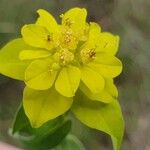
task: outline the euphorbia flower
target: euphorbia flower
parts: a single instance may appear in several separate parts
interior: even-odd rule
[[[119,75],[122,69],[122,62],[117,58],[115,56],[118,49],[119,41],[119,37],[106,32],[102,32],[100,26],[96,23],[93,22],[87,23],[86,18],[87,14],[86,9],[74,8],[61,15],[62,20],[61,24],[57,23],[53,16],[46,11],[41,9],[37,11],[39,15],[39,17],[35,24],[26,25],[21,29],[22,39],[18,39],[11,42],[0,51],[0,73],[16,79],[23,80],[26,85],[23,98],[23,104],[25,112],[33,127],[37,128],[39,127],[49,120],[53,119],[63,114],[70,109],[76,116],[79,120],[90,127],[103,131],[109,134],[112,138],[115,150],[118,150],[120,146],[123,133],[124,126],[121,113],[120,108],[116,99],[118,96],[118,92],[116,87],[113,82],[113,78]]]
[[[74,8],[70,10],[63,15],[61,15],[62,19],[62,24],[58,25],[52,16],[47,12],[43,10],[39,10],[38,13],[41,15],[35,25],[25,25],[22,30],[23,40],[28,44],[35,47],[41,48],[42,49],[28,50],[23,50],[20,54],[20,59],[24,60],[27,59],[32,59],[32,63],[30,64],[25,73],[25,82],[28,87],[37,90],[45,90],[51,88],[55,83],[55,88],[58,92],[64,96],[69,97],[73,97],[79,86],[81,79],[81,84],[83,84],[94,94],[101,93],[105,86],[105,81],[108,78],[112,78],[120,74],[122,67],[121,62],[113,55],[116,53],[118,46],[119,38],[118,36],[114,36],[109,33],[103,33],[100,28],[98,24],[94,23],[86,24],[86,14],[87,14],[85,9]]]

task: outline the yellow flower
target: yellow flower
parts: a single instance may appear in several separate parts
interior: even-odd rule
[[[79,120],[88,126],[105,132],[111,136],[115,150],[119,150],[123,134],[124,124],[119,105],[117,101],[118,93],[117,89],[112,80],[122,72],[122,62],[115,56],[117,52],[119,43],[119,37],[106,32],[102,32],[100,26],[96,23],[93,22],[87,23],[86,18],[87,14],[86,9],[74,8],[61,15],[61,24],[57,23],[53,16],[43,9],[38,10],[39,17],[35,24],[25,25],[21,31],[23,38],[14,40],[6,45],[0,52],[0,73],[16,79],[23,80],[26,85],[23,96],[23,105],[25,112],[31,123],[32,127],[37,128],[41,126],[48,121],[53,119],[65,113],[66,111],[71,110]]]
[[[87,13],[85,9],[73,8],[61,16],[62,20],[61,24],[58,24],[52,15],[44,10],[38,10],[39,15],[40,15],[36,23],[31,25],[25,25],[22,29],[22,33],[24,41],[31,46],[35,48],[32,49],[24,50],[20,53],[20,60],[32,60],[32,62],[27,69],[25,73],[25,82],[28,87],[33,89],[40,90],[45,90],[51,88],[55,83],[55,89],[62,95],[68,97],[73,97],[78,88],[80,83],[85,85],[84,87],[89,89],[93,94],[101,93],[104,89],[107,78],[113,78],[120,74],[122,69],[122,65],[120,61],[114,56],[118,48],[119,41],[119,37],[113,35],[109,33],[102,32],[98,24],[94,23],[87,24],[86,19]],[[82,86],[81,90],[85,91]]]

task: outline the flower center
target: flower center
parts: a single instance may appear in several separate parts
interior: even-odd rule
[[[63,32],[64,38],[64,43],[67,44],[71,42],[73,38],[73,32],[70,30],[66,31],[64,34]]]
[[[69,29],[64,29],[64,31],[62,33],[63,44],[67,45],[74,41],[75,39],[74,34],[73,36],[73,31],[72,30],[68,28]]]
[[[60,65],[64,66],[70,63],[74,60],[74,54],[66,49],[64,49],[60,50],[60,51],[55,53],[54,56],[55,60],[60,63]]]
[[[89,62],[94,60],[96,57],[96,53],[95,48],[90,48],[92,49],[85,49],[81,50],[80,54],[81,60],[83,63],[89,63]]]
[[[66,28],[62,28],[62,35],[60,41],[61,41],[60,44],[61,42],[61,47],[71,49],[75,49],[77,44],[77,39],[75,35],[75,34],[71,28],[65,27]]]

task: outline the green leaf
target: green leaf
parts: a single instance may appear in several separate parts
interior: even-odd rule
[[[29,136],[32,138],[26,138],[22,139],[22,141],[25,146],[28,150],[44,150],[49,149],[54,147],[62,141],[68,133],[70,131],[71,127],[71,121],[69,120],[64,120],[64,119],[62,116],[50,121],[44,124],[44,125],[37,129],[33,129],[34,132],[32,136]]]
[[[59,116],[63,114],[70,109],[70,108],[72,104],[72,98],[68,98],[64,97],[57,92],[54,88],[52,88],[49,90],[40,91],[36,90],[30,89],[26,87],[24,91],[23,101],[23,105],[25,112],[25,113],[29,119],[32,126],[32,127],[37,128],[41,126],[46,122]]]
[[[124,131],[124,123],[122,115],[118,101],[116,100],[108,104],[100,103],[102,102],[93,101],[89,100],[83,93],[79,92],[78,92],[75,98],[74,103],[72,109],[73,112],[80,121],[86,125],[90,127],[104,132],[110,135],[112,139],[114,150],[119,150],[121,145],[122,140]]]
[[[22,39],[16,39],[10,42],[0,50],[0,73],[9,77],[20,80],[24,80],[24,74],[25,70],[29,64],[29,61],[22,61],[19,59],[19,55],[20,51],[24,50],[22,49],[28,49],[32,47],[27,46],[23,41]]]
[[[17,113],[14,123],[13,130],[12,128],[12,133],[13,137],[14,137],[21,141],[25,147],[29,150],[43,150],[51,148],[55,146],[62,141],[63,138],[67,135],[70,130],[71,126],[71,121],[66,119],[64,115],[60,116],[55,119],[49,121],[44,124],[39,128],[32,128],[28,119],[27,116],[26,116],[23,108],[22,105],[21,105],[18,110]]]
[[[25,134],[24,133],[29,136],[33,136],[34,134],[34,140],[36,139],[38,141],[42,139],[43,137],[47,137],[46,136],[54,131],[64,123],[65,119],[65,115],[62,115],[58,117],[43,124],[41,127],[37,128],[32,128],[30,123],[29,120],[25,114],[24,110],[22,105],[20,105],[16,114],[16,116],[14,120],[12,131],[12,135],[17,134],[15,133],[19,133],[19,135],[21,135],[25,137],[26,136],[21,134]],[[28,130],[29,129],[31,130]]]
[[[70,134],[68,135],[67,136],[55,149],[56,150],[85,150],[85,148],[83,144],[82,144],[80,140],[79,142],[79,139],[73,135]]]
[[[26,115],[25,114],[22,104],[19,106],[17,113],[16,112],[16,116],[13,124],[12,133],[13,134],[14,134],[20,131],[28,132],[30,131],[26,129],[30,129],[31,132],[32,129],[30,123]]]
[[[55,146],[61,142],[68,133],[70,131],[71,127],[71,121],[69,120],[65,122],[58,128],[57,129],[56,131],[46,137],[42,140],[40,146],[41,144],[41,148],[40,150],[43,148],[43,150],[54,147]]]

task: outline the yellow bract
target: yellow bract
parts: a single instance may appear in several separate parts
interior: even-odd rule
[[[46,28],[50,33],[57,33],[59,29],[59,27],[55,19],[50,13],[45,10],[41,9],[40,9],[37,11],[39,15],[39,17],[36,22],[36,25],[42,26]]]
[[[93,93],[99,95],[104,89],[106,82],[106,78],[113,78],[120,74],[122,69],[122,65],[121,61],[114,56],[118,48],[119,42],[119,37],[105,32],[101,32],[101,27],[97,23],[91,22],[89,25],[86,21],[87,14],[86,9],[74,8],[61,15],[62,22],[59,25],[56,21],[53,16],[46,11],[41,9],[37,11],[39,15],[39,17],[35,24],[25,25],[22,29],[22,33],[24,41],[31,46],[36,49],[23,50],[19,56],[21,60],[32,60],[34,61],[30,64],[25,73],[25,82],[27,86],[36,90],[44,90],[52,87],[56,80],[55,86],[56,90],[61,94],[67,97],[71,97],[75,95],[75,93],[79,86],[80,79],[88,89]]]
[[[49,31],[45,28],[44,27],[33,24],[29,25],[26,25],[23,27],[21,32],[23,36],[24,41],[31,46],[39,48],[44,48],[48,50],[51,50],[54,46],[54,42],[53,42],[54,40],[52,36]]]
[[[24,50],[20,52],[19,57],[21,60],[26,60],[35,59],[47,57],[51,55],[52,54],[47,51],[43,50],[35,50],[37,51],[33,50]]]
[[[55,84],[55,87],[58,92],[64,96],[68,97],[72,97],[76,94],[75,93],[78,88],[80,81],[80,75],[81,77],[80,73],[81,74],[79,69],[77,67],[71,66],[67,66],[69,67],[65,67],[61,70],[60,74],[59,74]]]
[[[117,96],[117,91],[115,86],[113,82],[113,78],[117,76],[121,73],[122,69],[122,64],[120,60],[114,56],[118,49],[119,41],[119,37],[106,32],[102,32],[101,28],[98,24],[93,22],[87,23],[86,21],[87,13],[86,9],[78,8],[74,8],[61,15],[61,24],[58,24],[54,17],[46,11],[42,9],[37,11],[39,16],[35,24],[25,25],[22,29],[22,34],[24,42],[32,47],[29,49],[22,49],[19,55],[20,60],[30,60],[31,62],[27,68],[25,72],[25,82],[28,88],[36,90],[49,90],[54,89],[61,95],[67,97],[72,97],[76,96],[76,91],[79,89],[87,96],[92,100],[99,101],[106,103],[109,103],[114,100]]]
[[[57,71],[53,70],[52,69],[52,60],[48,58],[49,59],[40,60],[36,60],[32,62],[26,70],[25,75],[25,82],[27,86],[33,89],[40,90],[45,90],[51,88],[55,80],[56,74],[57,76]]]
[[[83,34],[84,36],[84,32],[86,28],[86,21],[87,13],[86,9],[82,8],[84,9],[78,8],[74,8],[72,9],[71,9],[65,13],[66,14],[61,15],[62,19],[62,26],[64,27],[68,27],[72,29],[78,37],[79,39],[82,38]]]
[[[121,73],[122,69],[122,63],[115,55],[118,49],[119,43],[119,37],[106,32],[102,32],[101,28],[98,24],[93,22],[89,23],[86,22],[87,12],[85,8],[74,8],[61,15],[61,24],[58,23],[52,15],[45,10],[41,9],[37,10],[39,16],[35,24],[24,25],[21,31],[22,39],[18,39],[11,42],[0,51],[0,73],[13,78],[25,81],[26,86],[23,97],[23,105],[25,112],[31,123],[32,127],[37,128],[41,126],[48,121],[66,113],[70,108],[79,120],[88,126],[105,132],[111,136],[115,150],[119,150],[123,134],[124,123],[123,123],[121,111],[117,101],[118,93],[116,86],[114,84],[113,79]]]
[[[72,105],[72,98],[68,98],[64,97],[58,93],[53,89],[49,90],[41,91],[34,90],[26,87],[24,91],[23,100],[23,104],[25,111],[26,114],[30,120],[32,127],[37,128],[44,124],[45,123],[49,120],[53,119],[59,116],[67,111]]]

